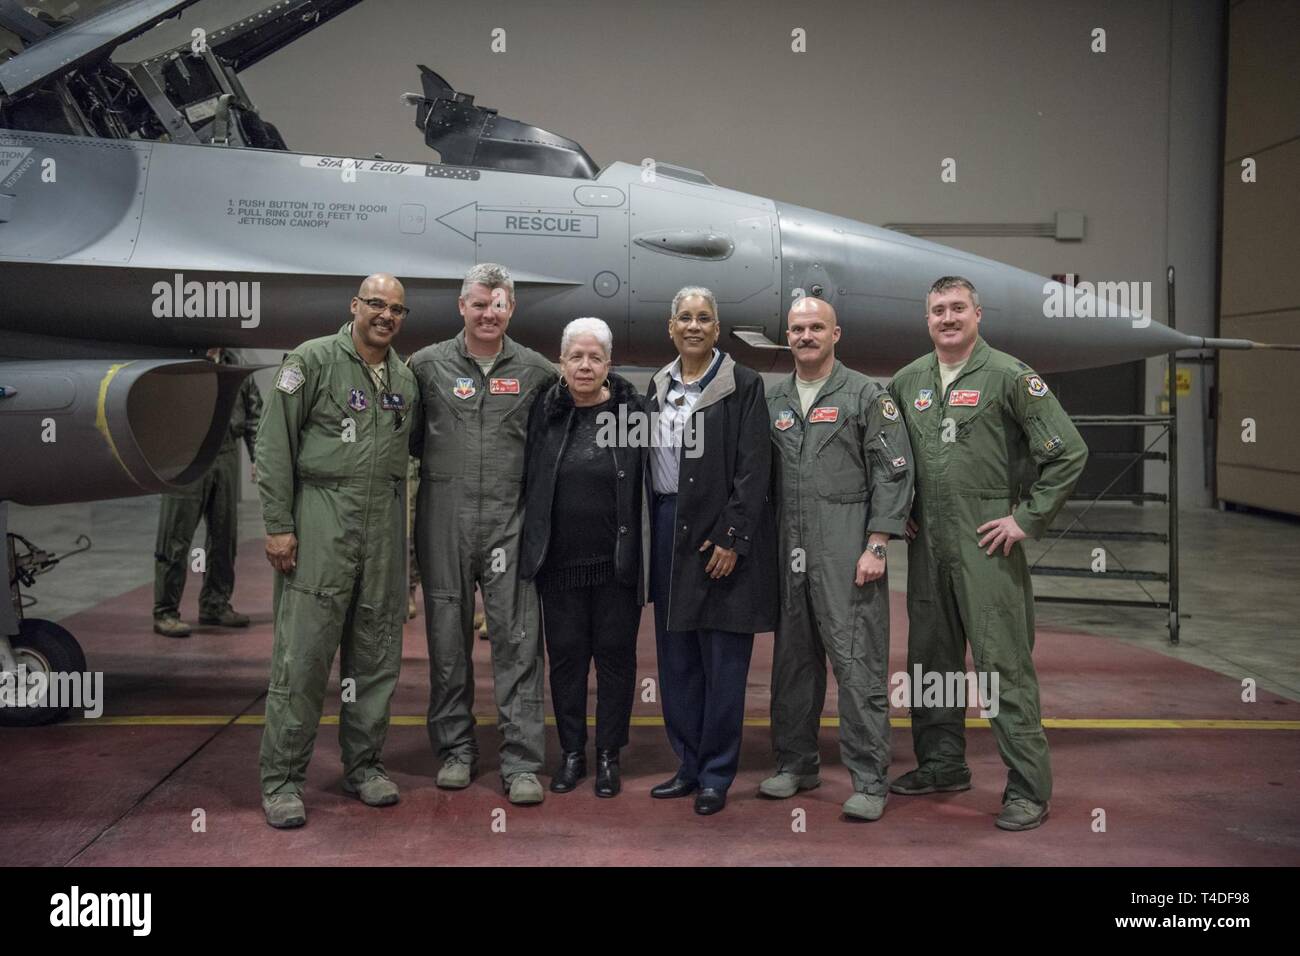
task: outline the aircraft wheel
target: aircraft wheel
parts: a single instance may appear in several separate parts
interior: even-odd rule
[[[54,622],[38,619],[23,619],[19,634],[11,638],[11,644],[19,665],[25,666],[27,675],[37,672],[49,673],[85,673],[86,662],[83,650],[71,633]],[[45,706],[12,706],[12,699],[5,699],[0,707],[0,726],[19,727],[41,726],[59,722],[67,717],[70,708]],[[2,687],[6,696],[14,690],[11,677]],[[26,691],[25,685],[16,689]]]

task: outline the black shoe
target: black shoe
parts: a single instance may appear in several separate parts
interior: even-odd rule
[[[564,793],[572,791],[578,782],[586,776],[587,771],[584,751],[562,753],[560,765],[550,784],[550,791],[558,793]]]
[[[704,788],[695,796],[694,807],[695,812],[700,815],[710,815],[718,812],[724,808],[726,803],[726,795],[725,791],[709,788]]]
[[[921,795],[939,792],[959,792],[971,789],[969,769],[946,775],[937,775],[931,770],[919,767],[900,776],[889,784],[889,791],[905,795]]]
[[[676,776],[670,780],[653,787],[650,792],[651,796],[658,799],[670,799],[688,796],[698,788],[698,783],[694,781],[686,781]]]
[[[598,797],[615,797],[621,790],[619,755],[618,749],[597,749],[597,766],[595,786],[595,792]]]

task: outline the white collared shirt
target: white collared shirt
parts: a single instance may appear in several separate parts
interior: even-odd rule
[[[714,347],[708,369],[699,379],[689,384],[682,382],[680,356],[668,369],[670,379],[668,388],[660,398],[660,412],[655,439],[651,452],[651,473],[653,490],[659,494],[678,494],[679,461],[685,427],[710,375],[719,361],[721,352]]]

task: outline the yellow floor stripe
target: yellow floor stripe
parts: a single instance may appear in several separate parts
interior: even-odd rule
[[[1300,731],[1300,720],[1189,719],[1129,718],[1045,718],[1042,725],[1048,729],[1093,730],[1269,730]],[[76,726],[220,726],[231,723],[232,717],[216,715],[188,715],[160,716],[142,715],[107,717],[69,722]],[[393,726],[424,726],[426,721],[423,715],[397,715],[390,720]],[[663,718],[654,716],[632,716],[632,726],[664,726]],[[263,715],[246,715],[233,719],[236,725],[260,726],[264,724]],[[770,727],[769,718],[754,717],[745,719],[746,727]],[[981,718],[966,718],[967,728],[989,728],[990,720]],[[890,719],[891,726],[898,728],[911,727],[911,719],[899,717]],[[838,717],[823,717],[820,722],[822,727],[839,727]],[[496,716],[476,716],[477,723],[484,725],[496,725]],[[334,726],[338,724],[338,716],[327,715],[322,718],[321,726]],[[554,718],[547,717],[546,723],[554,726]],[[588,717],[588,724],[594,727],[594,717]]]

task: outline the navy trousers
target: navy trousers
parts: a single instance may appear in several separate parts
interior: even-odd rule
[[[655,496],[652,525],[651,592],[654,608],[661,702],[668,739],[681,765],[676,776],[687,781],[697,781],[700,787],[726,791],[735,779],[742,737],[746,686],[754,635],[712,629],[668,631],[667,613],[670,596],[676,496]]]

